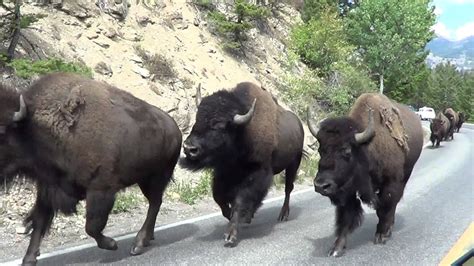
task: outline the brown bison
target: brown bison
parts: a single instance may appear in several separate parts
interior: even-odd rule
[[[138,99],[126,92],[101,82],[95,81],[72,74],[57,73],[43,76],[22,94],[6,88],[0,88],[0,175],[10,180],[17,175],[24,175],[36,182],[37,196],[35,204],[24,222],[33,229],[28,249],[23,259],[23,264],[36,264],[41,240],[50,227],[55,213],[59,211],[66,214],[74,213],[79,200],[86,199],[86,233],[95,239],[99,248],[111,250],[117,249],[117,244],[113,239],[102,234],[118,191],[133,184],[138,184],[149,203],[149,207],[146,219],[136,237],[130,254],[140,254],[153,238],[154,226],[162,201],[163,193],[172,176],[173,171],[179,157],[182,136],[174,120],[166,113],[157,108]]]
[[[430,137],[430,141],[431,141],[433,146],[439,147],[441,141],[447,138],[450,124],[450,122],[446,116],[441,112],[439,112],[436,117],[436,118],[431,120],[430,127],[431,133]]]
[[[318,139],[320,159],[318,172],[314,180],[315,191],[328,197],[336,207],[336,240],[328,256],[342,256],[346,243],[347,236],[361,224],[363,212],[361,201],[375,208],[379,221],[376,232],[374,243],[384,243],[391,235],[394,222],[396,207],[403,194],[404,189],[414,166],[421,152],[423,143],[423,133],[420,121],[416,114],[403,105],[397,103],[380,94],[368,93],[360,96],[354,104],[348,116],[328,119],[315,126],[307,116],[311,132]]]
[[[449,128],[448,130],[448,134],[446,137],[446,141],[450,136],[452,141],[454,138],[454,133],[456,130],[459,119],[457,111],[456,113],[452,108],[448,108],[443,112],[450,122]]]
[[[459,112],[458,115],[459,119],[457,125],[456,124],[457,130],[458,134],[464,122],[468,119],[468,115],[464,114],[463,112]]]
[[[285,199],[278,219],[282,221],[288,219],[290,194],[293,189],[293,185],[302,156],[304,135],[302,124],[295,114],[285,110],[273,99],[271,94],[262,88],[252,83],[245,82],[239,84],[230,91],[222,90],[202,99],[196,115],[196,121],[189,136],[185,141],[183,147],[186,156],[180,160],[180,164],[185,168],[192,170],[198,170],[204,168],[212,169],[214,175],[212,187],[214,199],[221,209],[223,216],[230,220],[225,235],[225,246],[236,246],[238,226],[241,221],[250,223],[253,216],[271,186],[273,176],[285,170]]]

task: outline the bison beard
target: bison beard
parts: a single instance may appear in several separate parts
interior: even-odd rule
[[[165,112],[134,97],[130,94],[109,85],[72,74],[58,73],[44,76],[37,81],[21,96],[13,90],[0,87],[0,126],[5,128],[0,134],[0,175],[9,180],[18,175],[24,175],[36,182],[37,190],[36,203],[25,220],[26,225],[32,228],[30,243],[23,259],[23,264],[35,264],[42,238],[47,232],[57,211],[67,214],[75,213],[78,200],[86,199],[86,233],[96,240],[98,247],[110,250],[118,249],[115,240],[102,234],[118,191],[133,184],[137,184],[150,203],[146,219],[136,237],[130,252],[133,256],[142,253],[152,239],[156,218],[160,208],[164,191],[170,180],[179,155],[181,143],[181,134],[174,120]]]
[[[191,133],[183,144],[184,152],[186,156],[180,160],[180,165],[194,171],[204,168],[213,169],[214,176],[212,185],[213,197],[221,209],[223,216],[230,220],[225,234],[225,245],[230,247],[237,245],[238,225],[242,222],[250,223],[256,211],[260,206],[271,185],[273,176],[285,170],[285,199],[278,218],[280,221],[287,220],[289,213],[289,200],[293,185],[302,155],[303,141],[303,131],[301,122],[294,114],[285,110],[278,105],[269,92],[251,83],[239,83],[233,90],[229,91],[222,90],[202,99],[196,115],[196,120]]]
[[[345,248],[348,235],[361,224],[363,212],[361,205],[361,201],[375,208],[379,220],[374,240],[375,244],[385,243],[391,235],[395,217],[396,207],[403,194],[404,189],[413,168],[421,152],[423,141],[423,133],[420,122],[417,116],[407,108],[379,94],[363,94],[357,99],[352,108],[349,116],[328,119],[316,126],[308,119],[309,128],[320,144],[319,148],[320,158],[318,172],[314,180],[315,190],[324,196],[328,196],[336,207],[336,240],[329,252],[329,256],[341,256]]]

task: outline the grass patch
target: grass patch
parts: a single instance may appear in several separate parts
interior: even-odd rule
[[[202,172],[202,173],[198,181],[193,183],[188,180],[184,180],[174,183],[170,185],[169,194],[171,194],[173,198],[177,198],[178,200],[190,205],[194,205],[197,201],[211,194],[212,180],[213,174],[211,170],[206,170]]]
[[[307,158],[303,158],[301,162],[297,177],[296,182],[300,184],[304,183],[304,181],[309,179],[310,180],[314,179],[318,170],[318,166],[319,158],[317,155],[309,155],[309,157]]]
[[[118,193],[112,210],[111,213],[115,214],[119,213],[128,212],[131,210],[144,203],[144,199],[141,192],[138,188],[132,188]]]
[[[33,61],[29,59],[15,59],[6,64],[11,67],[15,70],[16,75],[22,78],[30,78],[35,75],[42,75],[55,72],[61,72],[76,73],[88,77],[92,78],[92,69],[79,62],[66,62],[61,59],[57,58],[49,58],[49,59]]]
[[[298,184],[302,184],[309,180],[313,180],[317,172],[318,168],[318,162],[319,160],[317,155],[309,155],[308,159],[304,157],[301,161],[300,165],[295,182]],[[273,186],[278,190],[284,189],[285,185],[285,171],[282,171],[281,173],[274,177],[273,182]]]
[[[145,51],[141,46],[135,46],[135,51],[138,56],[143,60],[143,65],[153,76],[153,81],[157,80],[164,81],[173,80],[177,78],[178,74],[175,69],[174,64],[172,60],[160,54],[153,54],[151,55]]]

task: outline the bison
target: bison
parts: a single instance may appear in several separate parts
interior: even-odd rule
[[[361,201],[375,208],[379,220],[376,231],[374,244],[384,243],[391,236],[396,207],[403,194],[404,189],[414,166],[421,153],[423,142],[423,132],[420,121],[416,114],[403,105],[392,101],[382,94],[368,93],[361,95],[354,104],[348,116],[327,119],[315,125],[308,116],[308,124],[312,134],[316,137],[319,143],[318,151],[320,155],[319,169],[314,181],[315,191],[329,198],[336,207],[336,240],[330,251],[328,256],[342,256],[345,247],[348,235],[361,224],[363,216]]]
[[[456,124],[457,131],[456,131],[458,134],[464,122],[468,119],[468,115],[464,114],[463,112],[459,112],[458,115],[459,119],[457,125]]]
[[[182,136],[176,123],[168,114],[157,108],[138,99],[126,92],[102,82],[95,81],[73,74],[57,73],[43,76],[22,94],[8,88],[0,88],[0,174],[9,180],[18,175],[23,175],[35,181],[37,189],[36,203],[25,220],[26,225],[33,229],[29,245],[23,260],[23,264],[36,264],[41,240],[50,227],[55,214],[59,211],[65,214],[75,213],[78,201],[86,199],[86,221],[85,232],[95,239],[99,248],[111,250],[118,249],[115,240],[102,234],[115,200],[116,192],[137,183],[150,204],[145,222],[137,235],[130,251],[132,255],[140,254],[153,238],[155,222],[162,202],[163,193],[172,176],[176,164],[179,158]]]
[[[441,141],[447,138],[450,122],[446,116],[441,112],[439,112],[436,117],[436,118],[431,120],[430,127],[431,133],[430,137],[430,141],[431,141],[433,146],[439,147]]]
[[[448,108],[443,112],[450,122],[449,128],[448,130],[448,134],[446,137],[446,141],[450,136],[452,141],[454,138],[454,133],[456,130],[457,125],[459,120],[458,113],[456,112],[451,108]]]
[[[230,247],[237,245],[238,226],[240,222],[250,223],[254,214],[261,204],[271,185],[273,176],[285,170],[285,199],[278,218],[281,221],[288,219],[290,194],[294,187],[293,183],[296,177],[302,156],[304,135],[302,124],[296,115],[289,111],[284,110],[275,100],[269,92],[251,82],[242,82],[231,90],[221,90],[202,99],[196,115],[196,121],[183,145],[185,155],[180,161],[180,166],[194,171],[205,168],[213,170],[212,190],[214,199],[221,209],[223,216],[229,220],[228,227],[225,233],[225,246]]]

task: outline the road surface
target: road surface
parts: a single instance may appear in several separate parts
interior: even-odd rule
[[[345,255],[339,258],[326,257],[333,240],[334,208],[327,199],[314,192],[312,187],[294,194],[291,200],[290,220],[282,223],[276,222],[283,199],[270,200],[258,211],[251,225],[242,226],[239,234],[241,241],[236,248],[224,248],[223,234],[227,221],[218,213],[158,228],[155,234],[156,239],[146,253],[131,258],[128,253],[133,238],[126,236],[119,238],[119,250],[115,251],[100,250],[93,244],[43,255],[39,261],[38,265],[90,264],[105,264],[124,265],[128,264],[169,265],[214,265],[218,264],[239,265],[421,265],[437,265],[474,219],[474,191],[473,187],[474,169],[474,125],[466,125],[459,133],[455,134],[455,141],[441,142],[441,147],[437,149],[425,148],[406,187],[405,194],[398,207],[392,239],[384,245],[374,245],[372,242],[376,228],[377,218],[373,210],[365,208],[365,221],[350,237]]]

